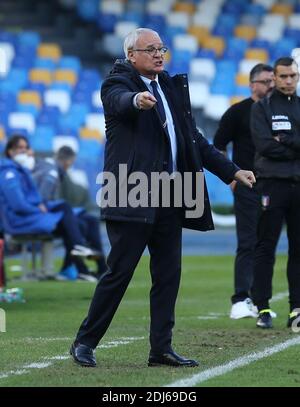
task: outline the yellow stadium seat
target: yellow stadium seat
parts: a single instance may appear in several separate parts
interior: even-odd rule
[[[241,73],[237,73],[235,79],[236,85],[241,86],[248,86],[249,84],[249,75],[247,74]]]
[[[248,48],[245,53],[245,59],[249,59],[258,60],[262,62],[263,63],[267,63],[269,58],[268,53],[265,49],[261,48]]]
[[[236,37],[245,39],[249,41],[253,40],[256,36],[256,28],[253,26],[243,25],[239,25],[235,27],[235,35]]]
[[[38,68],[39,69],[31,69],[29,72],[29,78],[31,82],[40,82],[45,84],[46,85],[50,85],[52,81],[53,77],[52,78],[52,73],[51,71],[46,69],[42,69]]]
[[[97,140],[101,142],[103,142],[104,138],[103,134],[101,134],[99,130],[95,129],[91,129],[86,127],[82,127],[80,130],[80,137],[84,139],[92,139]]]
[[[52,43],[44,43],[40,44],[37,50],[37,53],[40,58],[46,58],[51,59],[56,62],[57,61],[60,59],[61,55],[61,49],[58,44]]]
[[[285,15],[283,16],[287,17],[293,13],[293,6],[290,4],[286,4],[276,3],[278,4],[274,4],[271,8],[271,13]]]
[[[230,105],[233,105],[240,102],[246,98],[243,96],[239,96],[237,95],[230,98]]]
[[[4,142],[6,139],[5,129],[1,126],[0,127],[0,141]]]
[[[54,72],[54,80],[57,81],[66,82],[73,86],[76,84],[77,80],[77,74],[73,70],[67,69],[59,69],[55,71]]]
[[[194,13],[196,9],[196,5],[195,5],[191,3],[183,3],[179,2],[175,4],[173,8],[175,12],[183,12],[187,13],[192,14]]]
[[[207,36],[209,37],[205,38],[202,45],[204,49],[210,49],[215,51],[216,55],[220,56],[221,55],[223,54],[225,46],[225,42],[223,38],[224,37],[216,36]]]
[[[18,102],[22,104],[28,104],[35,105],[38,109],[41,108],[42,103],[40,94],[39,93],[35,91],[31,91],[23,90],[24,91],[20,91],[18,95]]]
[[[194,25],[196,26],[192,26],[188,29],[188,33],[192,35],[197,38],[199,46],[202,46],[205,39],[210,35],[208,27],[200,26],[198,26]]]

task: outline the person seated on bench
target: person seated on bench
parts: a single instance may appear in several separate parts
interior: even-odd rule
[[[94,250],[88,246],[80,230],[77,219],[70,206],[62,200],[50,201],[44,203],[36,187],[31,174],[34,159],[28,152],[30,148],[28,141],[23,135],[14,135],[8,141],[4,150],[5,157],[0,164],[0,205],[1,219],[5,233],[13,235],[32,234],[45,234],[49,233],[62,238],[67,253],[74,256],[74,262],[79,272],[88,276],[90,275],[88,269],[80,257],[96,257],[100,255],[99,251]]]
[[[55,160],[51,157],[35,159],[34,169],[33,167],[32,175],[41,196],[44,202],[60,198],[67,202],[72,208],[78,219],[80,229],[89,244],[103,254],[96,261],[96,265],[97,269],[95,275],[98,279],[107,271],[107,267],[103,250],[100,232],[100,222],[99,218],[88,212],[92,207],[88,189],[74,182],[68,173],[68,171],[72,166],[76,158],[76,154],[72,148],[68,146],[62,146],[55,155]],[[72,259],[66,252],[63,268],[67,272],[72,264]],[[34,156],[34,151],[31,152]]]

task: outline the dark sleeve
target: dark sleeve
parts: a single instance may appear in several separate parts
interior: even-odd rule
[[[197,139],[204,168],[205,168],[215,175],[227,184],[233,181],[235,173],[241,169],[230,160],[223,155],[222,153],[206,140],[206,138],[200,133],[195,124],[195,130]]]
[[[285,146],[287,146],[294,150],[299,150],[300,152],[300,136],[296,134],[279,134],[280,143],[281,143]]]
[[[265,113],[262,104],[258,102],[252,105],[250,122],[252,138],[256,149],[261,156],[267,157],[278,161],[293,160],[295,157],[295,152],[289,147],[275,140]]]
[[[226,151],[227,146],[233,139],[235,132],[235,126],[236,122],[234,108],[230,107],[223,115],[220,120],[218,128],[214,137],[214,145],[218,150],[222,151]]]
[[[110,78],[104,81],[101,90],[101,97],[106,114],[117,116],[126,117],[139,114],[141,110],[135,108],[133,104],[133,99],[137,92],[132,92],[129,88],[126,82],[122,82],[119,78]]]

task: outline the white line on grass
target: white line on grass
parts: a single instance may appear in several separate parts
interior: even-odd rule
[[[7,372],[0,375],[0,379],[7,378],[14,375],[21,375],[26,374],[31,372],[25,369],[43,369],[48,367],[52,365],[53,361],[70,359],[70,356],[66,354],[60,355],[49,357],[42,357],[47,362],[34,362],[23,366],[17,370]],[[116,347],[120,345],[124,345],[129,344],[135,341],[145,339],[145,337],[123,337],[118,340],[111,341],[101,345],[96,348],[108,349]],[[43,340],[45,339],[66,340],[66,338],[30,338],[35,339]]]
[[[204,382],[212,378],[223,375],[236,369],[250,364],[251,363],[270,356],[274,354],[282,351],[292,346],[300,345],[300,336],[297,337],[267,348],[260,352],[254,352],[252,353],[233,360],[225,364],[217,366],[213,368],[205,370],[192,376],[188,378],[179,380],[165,386],[166,387],[191,387]]]
[[[288,292],[286,290],[285,292],[281,292],[274,295],[270,301],[272,302],[276,302],[281,300],[287,297],[288,296]]]

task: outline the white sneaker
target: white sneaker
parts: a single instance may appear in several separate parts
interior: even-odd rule
[[[254,306],[251,299],[247,297],[244,301],[240,301],[232,305],[230,316],[231,319],[239,319],[249,317],[256,318],[258,314],[255,311]]]
[[[75,245],[73,249],[71,251],[71,255],[81,257],[91,257],[96,258],[94,257],[98,257],[102,254],[100,252],[92,249],[88,247],[81,245]]]
[[[93,282],[97,283],[98,281],[97,277],[91,273],[78,273],[78,280],[86,281],[91,282]]]

